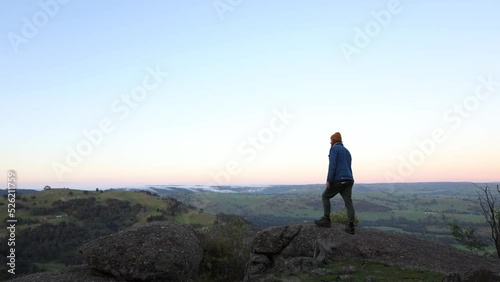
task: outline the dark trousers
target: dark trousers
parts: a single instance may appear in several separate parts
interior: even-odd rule
[[[324,216],[328,218],[330,216],[331,210],[330,199],[339,193],[342,197],[344,201],[347,210],[347,214],[349,222],[354,222],[355,213],[352,201],[352,189],[354,181],[351,180],[347,181],[340,181],[330,182],[330,188],[325,190],[322,195],[322,199],[324,211]]]

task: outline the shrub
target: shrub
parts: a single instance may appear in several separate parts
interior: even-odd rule
[[[347,212],[346,208],[343,208],[343,209],[335,213],[330,214],[330,218],[331,222],[333,222],[341,224],[347,224],[348,222]],[[359,219],[356,215],[354,221],[355,226],[356,225],[358,225],[359,221]]]
[[[250,257],[250,252],[251,230],[246,221],[241,218],[234,217],[228,222],[224,222],[218,221],[209,231],[199,234],[199,237],[203,246],[204,252],[200,274],[202,280],[211,281],[242,281],[244,276],[245,266]]]

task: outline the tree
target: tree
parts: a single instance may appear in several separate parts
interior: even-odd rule
[[[493,195],[492,189],[487,185],[485,187],[481,187],[477,185],[474,185],[482,191],[478,191],[479,199],[482,210],[487,222],[490,226],[491,230],[491,239],[495,246],[497,253],[498,258],[500,258],[500,210],[495,206],[497,197]],[[500,195],[500,185],[496,185],[496,190]]]
[[[487,253],[485,249],[488,245],[482,241],[479,236],[475,234],[475,231],[473,227],[464,228],[453,223],[449,223],[450,228],[455,239],[459,243],[463,245],[468,249],[475,254],[480,253],[478,252]]]

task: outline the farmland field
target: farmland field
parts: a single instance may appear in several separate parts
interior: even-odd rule
[[[412,183],[395,185],[390,187],[379,184],[355,184],[353,192],[353,200],[359,222],[359,227],[369,227],[394,232],[400,232],[430,237],[450,244],[454,243],[448,223],[455,223],[465,227],[473,226],[486,242],[490,231],[479,204],[478,193],[478,187],[471,183]],[[168,194],[182,202],[198,207],[209,213],[226,213],[239,215],[262,227],[292,223],[312,222],[323,214],[321,196],[323,189],[321,185],[309,186],[304,187],[304,191],[297,187],[290,193],[254,194],[198,192],[177,192]],[[332,213],[341,211],[343,207],[342,197],[338,195],[331,200]]]

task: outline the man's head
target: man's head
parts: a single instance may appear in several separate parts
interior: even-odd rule
[[[338,142],[342,142],[342,138],[340,133],[339,132],[335,132],[331,137],[330,140],[330,144],[333,145]]]

